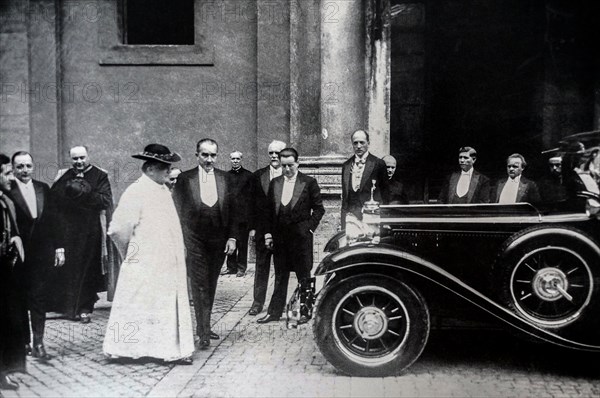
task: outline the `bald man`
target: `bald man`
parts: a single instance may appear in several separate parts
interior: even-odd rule
[[[388,204],[388,178],[384,161],[369,152],[370,139],[368,133],[364,130],[356,130],[351,136],[354,155],[342,165],[342,194],[341,217],[341,228],[345,229],[346,217],[350,214],[362,221],[362,211],[363,203],[371,199],[371,189],[375,181],[374,199],[382,204]]]
[[[385,155],[382,159],[386,165],[386,169],[388,178],[389,204],[408,204],[408,199],[403,183],[399,179],[396,174],[397,162],[395,158],[390,155]]]
[[[85,323],[90,322],[95,303],[98,299],[97,292],[107,290],[104,277],[104,273],[118,265],[102,262],[113,258],[110,252],[113,244],[107,240],[106,229],[112,215],[113,205],[112,193],[107,172],[91,164],[87,147],[83,146],[75,146],[70,149],[69,153],[72,163],[71,168],[60,171],[50,191],[55,204],[56,218],[60,221],[56,227],[57,247],[64,248],[64,265],[56,267],[56,271],[50,283],[52,295],[47,311],[64,313],[68,318]]]

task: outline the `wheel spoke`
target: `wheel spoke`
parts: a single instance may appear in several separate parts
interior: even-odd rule
[[[358,296],[357,294],[356,297],[355,295],[356,300],[361,308],[364,307],[364,306],[361,301],[359,297]]]
[[[387,350],[388,347],[387,346],[383,340],[384,339],[380,338],[378,339],[384,350]]]
[[[520,298],[521,302],[522,301],[531,296],[532,296],[532,293],[528,293],[528,294]]]
[[[401,335],[396,332],[390,329],[388,329],[387,332],[395,336],[400,337],[400,336]]]
[[[356,315],[354,314],[356,313],[354,313],[349,310],[345,308],[341,309],[346,313],[352,316]]]
[[[346,329],[353,328],[353,325],[351,324],[347,325],[340,326],[340,329]]]
[[[528,263],[525,263],[523,264],[533,272],[535,273],[536,271],[535,269],[531,267]]]
[[[530,280],[517,280],[517,282],[529,284],[533,281]]]
[[[580,267],[576,267],[571,270],[567,272],[568,275],[578,270],[579,268]]]
[[[401,315],[397,315],[399,316],[390,317],[389,320],[390,321],[391,321],[403,318],[403,316]]]
[[[385,311],[388,306],[389,304],[390,306],[391,300],[388,299],[388,302],[381,308],[383,312],[384,311]]]

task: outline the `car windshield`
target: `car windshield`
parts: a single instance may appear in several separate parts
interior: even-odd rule
[[[600,131],[589,132],[581,133],[566,137],[560,141],[558,147],[544,152],[552,154],[549,162],[553,159],[561,158],[561,176],[560,180],[569,198],[581,192],[588,192],[599,194],[600,170]],[[552,200],[555,196],[549,196],[541,199],[547,202]],[[561,185],[556,188],[561,190]]]

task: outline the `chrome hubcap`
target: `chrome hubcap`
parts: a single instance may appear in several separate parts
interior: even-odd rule
[[[534,277],[532,284],[533,291],[539,298],[548,301],[555,301],[562,298],[561,290],[564,291],[568,290],[569,284],[567,277],[560,269],[554,268],[545,268],[538,271]]]
[[[387,331],[388,325],[388,319],[385,313],[381,309],[374,307],[364,307],[355,316],[353,324],[357,332],[362,338],[371,340],[379,338]]]
[[[558,327],[563,326],[578,319],[585,307],[589,304],[594,287],[594,282],[591,270],[584,258],[569,248],[558,246],[545,246],[526,253],[517,264],[511,274],[510,287],[513,303],[517,311],[524,317],[545,327]]]

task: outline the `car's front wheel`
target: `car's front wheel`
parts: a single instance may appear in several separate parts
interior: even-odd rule
[[[424,300],[418,291],[399,281],[388,277],[376,275],[361,275],[351,277],[327,287],[319,296],[316,306],[316,314],[313,330],[315,338],[320,350],[329,362],[344,373],[357,376],[382,376],[397,375],[407,368],[420,356],[428,339],[430,324],[429,312]]]

